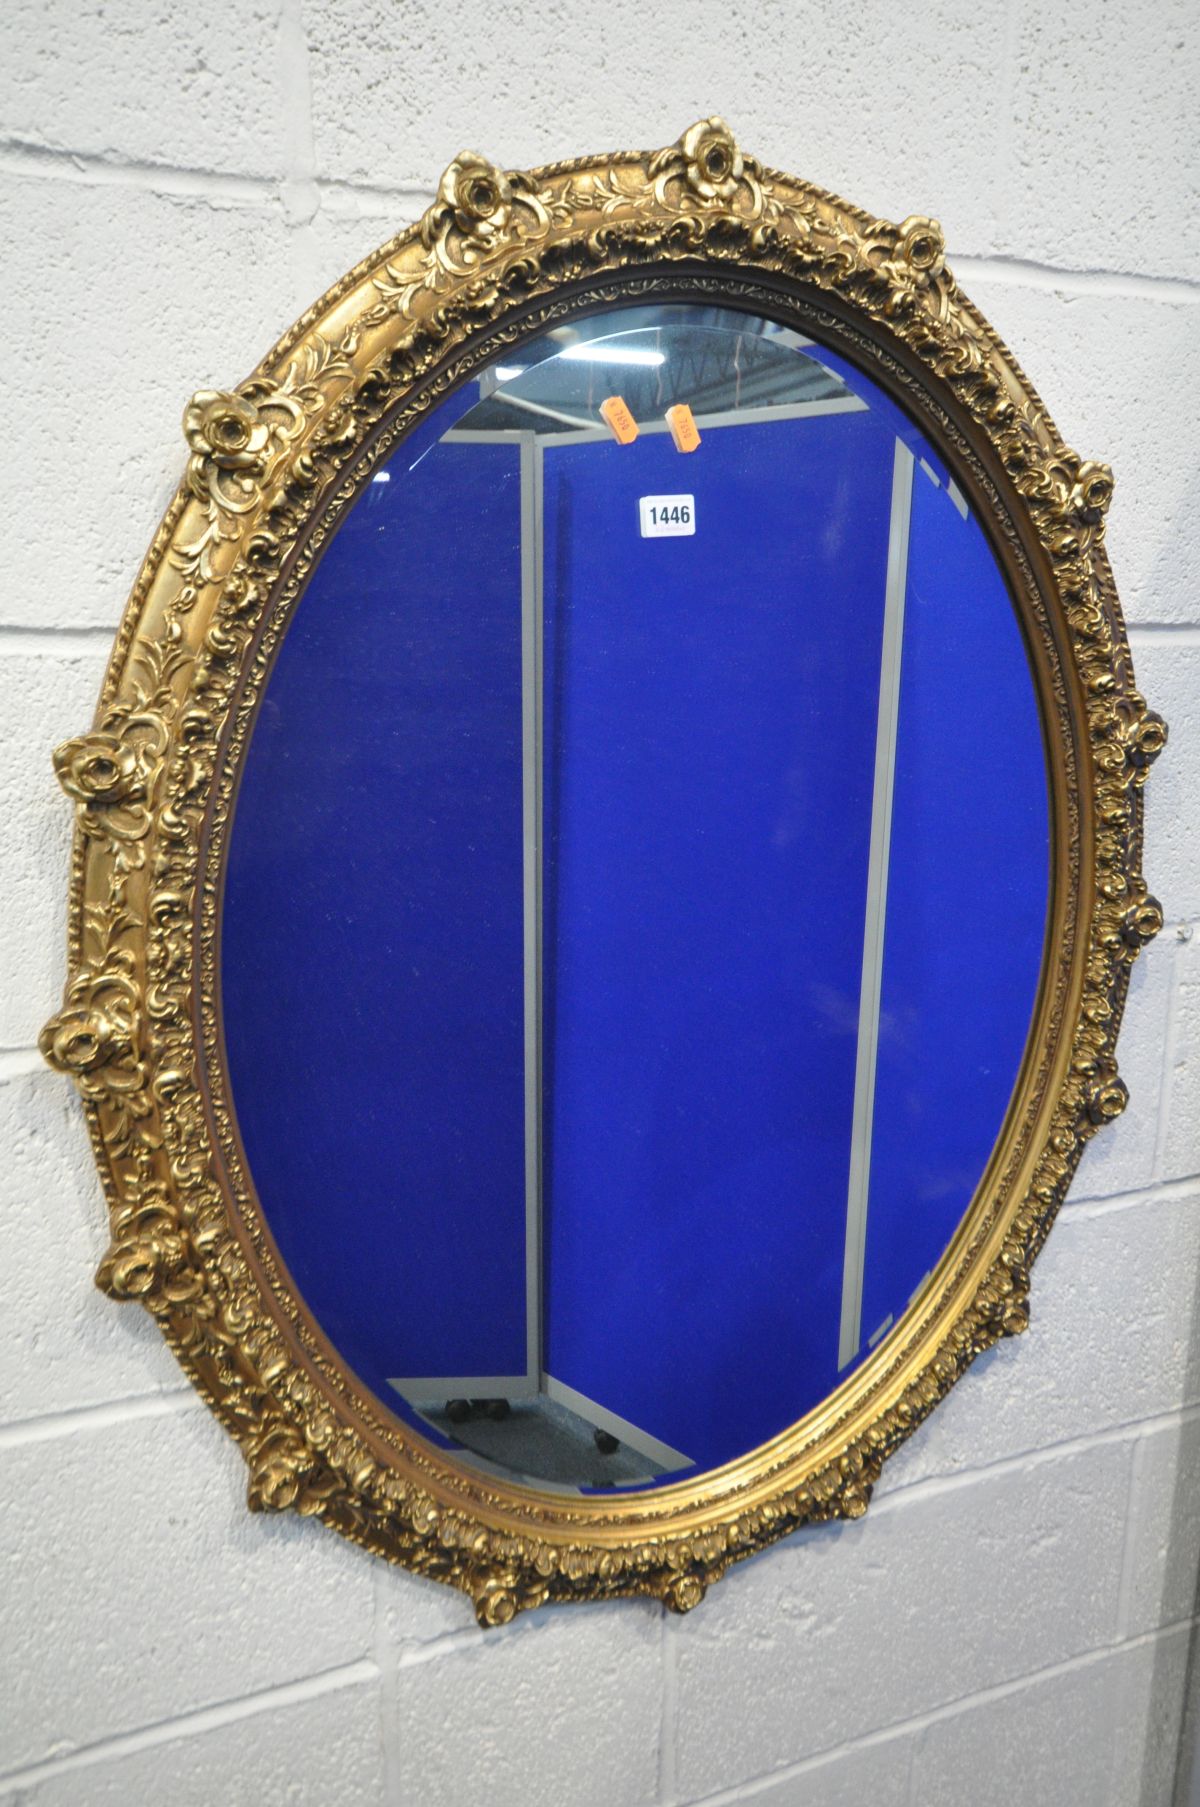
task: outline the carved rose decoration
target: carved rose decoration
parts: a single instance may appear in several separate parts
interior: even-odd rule
[[[478,153],[464,150],[451,162],[443,173],[438,190],[438,202],[452,211],[455,223],[464,236],[486,241],[502,233],[509,220],[513,199],[512,186],[505,174]]]
[[[1167,726],[1162,717],[1154,711],[1145,710],[1131,735],[1127,750],[1128,763],[1134,770],[1137,781],[1142,783],[1150,766],[1159,756],[1167,744]]]
[[[648,164],[656,201],[675,212],[694,213],[699,209],[722,205],[735,210],[746,220],[777,216],[776,203],[767,203],[757,162],[744,156],[727,122],[717,115],[693,123],[672,147],[656,154]],[[612,199],[628,198],[617,190]]]
[[[248,1503],[253,1511],[283,1511],[297,1504],[301,1490],[313,1469],[313,1459],[301,1435],[290,1425],[274,1424],[269,1427],[248,1452],[251,1473],[248,1488]]]
[[[76,1078],[103,1067],[129,1050],[128,1038],[118,1021],[102,1010],[76,1006],[62,1010],[44,1027],[39,1040],[40,1051],[51,1066]]]
[[[1128,1102],[1128,1090],[1123,1080],[1112,1070],[1102,1068],[1087,1104],[1086,1113],[1091,1123],[1097,1127],[1114,1120],[1124,1111]]]
[[[84,833],[107,840],[118,851],[122,871],[141,863],[142,854],[137,844],[148,832],[150,820],[149,798],[158,764],[167,742],[166,728],[160,716],[146,709],[120,721],[110,716],[107,728],[63,742],[53,753],[54,770],[63,789],[77,804],[77,819]]]
[[[39,1038],[40,1051],[51,1066],[73,1078],[86,1098],[115,1103],[134,1116],[144,1116],[150,1108],[144,1094],[145,1069],[134,1048],[138,1005],[138,989],[128,969],[128,957],[118,954],[109,968],[82,972],[69,984],[62,1009],[48,1021]]]
[[[188,464],[187,481],[193,495],[210,507],[243,510],[253,501],[254,481],[263,475],[271,429],[254,402],[237,393],[203,390],[196,393],[183,412],[183,431],[192,454]]]
[[[1162,906],[1154,896],[1146,895],[1126,913],[1122,921],[1121,936],[1126,946],[1135,951],[1149,942],[1161,931],[1164,925]]]
[[[97,733],[72,739],[58,746],[53,755],[54,770],[64,791],[78,802],[85,804],[112,804],[128,799],[138,787],[137,759],[132,747],[111,733]]]
[[[199,1277],[188,1267],[189,1245],[164,1190],[152,1186],[143,1195],[137,1209],[128,1213],[128,1220],[117,1225],[114,1240],[97,1273],[97,1284],[115,1299],[140,1299],[151,1309],[168,1305],[199,1289]]]
[[[909,216],[900,226],[895,259],[905,264],[921,280],[933,280],[942,273],[945,265],[945,242],[940,223],[926,216]]]
[[[1077,481],[1071,499],[1073,505],[1082,520],[1094,525],[1102,519],[1111,501],[1113,492],[1113,474],[1110,466],[1100,461],[1085,461],[1080,467]]]
[[[183,416],[183,431],[192,452],[226,470],[250,470],[259,466],[268,440],[268,426],[261,420],[256,406],[236,394],[217,391],[198,391],[188,405]]]
[[[693,125],[683,136],[680,147],[686,160],[686,179],[690,187],[704,200],[731,199],[743,174],[744,160],[731,131],[722,117],[712,116]]]

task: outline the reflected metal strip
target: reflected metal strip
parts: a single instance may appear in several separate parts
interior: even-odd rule
[[[523,1399],[536,1396],[539,1391],[538,1377],[534,1375],[488,1376],[449,1375],[389,1378],[388,1384],[418,1411],[423,1406],[437,1406],[454,1399]]]
[[[696,426],[707,431],[732,427],[774,424],[844,414],[866,412],[868,405],[855,396],[845,395],[791,404],[754,406],[695,414]],[[546,433],[547,445],[560,446],[612,439],[608,429],[584,426],[562,433]],[[639,436],[669,433],[671,429],[664,418],[637,423]]]
[[[852,394],[780,406],[758,406],[695,415],[697,427],[707,430],[737,426],[781,423],[788,421],[867,411],[868,404]],[[509,443],[526,438],[527,429],[455,427],[442,436],[449,443]],[[608,443],[612,437],[608,427],[579,424],[572,430],[559,433],[544,431],[537,436],[550,448],[593,442]],[[502,398],[565,422],[578,419],[510,395]],[[638,437],[668,433],[670,429],[665,419],[638,422]]]
[[[888,880],[914,458],[908,447],[898,438],[895,445],[881,659],[875,762],[846,1219],[838,1366],[844,1369],[857,1355],[861,1345],[861,1321]]]
[[[540,1377],[542,1358],[542,880],[543,754],[543,453],[537,434],[528,431],[520,435],[521,628],[523,886],[524,1069],[525,1222],[526,1228],[526,1372],[536,1383]]]
[[[694,1465],[692,1459],[573,1388],[547,1374],[541,1376],[541,1391],[550,1399],[568,1408],[593,1425],[608,1432],[620,1442],[661,1466],[662,1473]]]

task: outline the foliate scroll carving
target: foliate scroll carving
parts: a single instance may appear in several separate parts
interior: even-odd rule
[[[692,125],[675,144],[651,159],[648,168],[656,201],[665,209],[686,210],[711,206],[728,206],[747,218],[760,218],[765,206],[758,164],[744,156],[725,120],[716,115]]]
[[[236,393],[201,390],[189,401],[183,416],[183,433],[191,451],[187,479],[196,497],[204,503],[223,479],[240,480],[250,492],[255,478],[260,478],[266,465],[271,428],[252,400]],[[243,500],[237,492],[228,494],[221,505],[237,511]]]
[[[1152,765],[1166,747],[1168,735],[1167,725],[1161,716],[1147,707],[1143,698],[1133,692],[1120,713],[1125,730],[1125,746],[1126,760],[1134,783],[1140,786],[1145,780]]]
[[[1140,872],[1141,787],[1166,731],[1136,690],[1102,545],[1113,474],[1065,445],[1021,371],[953,281],[940,228],[924,214],[889,224],[753,160],[716,116],[695,123],[670,147],[516,173],[465,151],[448,166],[425,218],[338,284],[239,386],[199,391],[184,412],[187,472],[133,593],[94,729],[59,748],[54,764],[78,819],[69,982],[41,1043],[48,1060],[78,1083],[110,1197],[112,1242],[97,1279],[112,1296],[142,1302],[247,1456],[251,1506],[314,1516],[372,1550],[466,1591],[489,1627],[543,1602],[642,1594],[688,1612],[731,1565],[802,1524],[862,1515],[884,1463],[984,1349],[1028,1324],[1030,1273],[1086,1140],[1125,1105],[1114,1045],[1131,961],[1163,922]],[[311,563],[377,459],[445,393],[503,347],[576,314],[599,283],[611,299],[732,298],[828,334],[891,385],[936,436],[1003,551],[1039,675],[1056,787],[1055,923],[1037,1030],[1009,1126],[957,1257],[820,1416],[724,1471],[720,1484],[623,1499],[553,1502],[457,1469],[383,1413],[306,1330],[241,1171],[225,1086],[215,1008],[217,907],[224,840],[253,701]]]
[[[932,283],[943,274],[945,267],[945,240],[940,224],[929,217],[913,215],[907,218],[899,227],[894,251],[891,261],[893,268],[910,272],[912,280],[921,285]]]
[[[1114,1120],[1125,1110],[1128,1102],[1128,1088],[1117,1072],[1114,1059],[1101,1059],[1088,1072],[1089,1082],[1086,1099],[1086,1113],[1091,1123],[1097,1127]]]
[[[938,281],[946,275],[944,237],[939,222],[924,216],[909,216],[897,230],[890,247],[885,238],[877,269],[888,286],[882,309],[889,319],[912,311],[919,303],[938,296]]]
[[[291,479],[303,485],[308,469],[305,459],[292,457],[297,442],[353,376],[353,335],[337,349],[317,331],[303,345],[278,377],[254,376],[234,391],[199,390],[185,408],[182,425],[190,452],[185,486],[203,511],[198,531],[191,536],[177,535],[169,557],[184,579],[176,601],[177,613],[191,607],[201,586],[218,582],[232,567],[232,560],[222,555],[239,543],[246,518],[258,515],[273,486]]]
[[[97,1284],[114,1299],[138,1300],[154,1312],[165,1312],[201,1292],[203,1283],[193,1257],[191,1244],[172,1201],[163,1186],[151,1183],[138,1193],[131,1209],[122,1214],[112,1243],[97,1272]]]
[[[1144,882],[1139,879],[1131,889],[1133,900],[1123,914],[1120,926],[1120,938],[1129,954],[1135,953],[1161,932],[1164,925],[1163,910],[1157,899],[1147,893]]]
[[[68,983],[65,1005],[42,1029],[40,1049],[51,1066],[75,1079],[84,1095],[98,1101],[118,1099],[139,1114],[145,1114],[145,1066],[138,1057],[139,990],[133,975],[135,962],[128,950],[114,954],[111,963],[98,969],[85,968]]]
[[[464,151],[449,164],[439,183],[437,199],[420,223],[420,236],[436,262],[448,275],[468,273],[489,251],[500,248],[510,233],[517,238],[543,238],[550,224],[550,209],[526,175],[515,171],[508,175],[476,152]]]
[[[298,422],[296,411],[284,409],[285,420],[271,420],[266,405],[275,393],[273,386],[260,385],[257,400],[235,392],[200,390],[183,411],[183,432],[190,451],[186,483],[203,512],[204,524],[199,535],[172,548],[172,558],[178,569],[195,583],[213,582],[219,575],[218,558],[222,547],[238,540],[239,518],[259,510],[265,473]]]
[[[412,318],[419,299],[449,293],[455,281],[475,274],[489,259],[518,245],[535,246],[546,239],[554,225],[567,217],[563,204],[522,172],[505,172],[474,151],[463,151],[449,164],[440,179],[436,200],[419,223],[418,234],[426,255],[415,275],[390,264],[373,281],[383,304],[368,317],[373,323],[393,308],[406,318]]]
[[[286,1420],[280,1419],[267,1425],[249,1444],[246,1452],[249,1469],[248,1503],[252,1511],[282,1511],[304,1505],[311,1511],[317,1508],[311,1493],[312,1486],[322,1475],[322,1466],[296,1428]],[[327,1476],[330,1490],[336,1485],[333,1476]]]
[[[70,739],[54,750],[54,769],[64,791],[77,802],[77,821],[82,834],[107,841],[121,867],[140,862],[139,844],[150,830],[150,801],[155,776],[167,743],[167,728],[161,717],[150,711],[137,711],[112,718],[108,729]]]

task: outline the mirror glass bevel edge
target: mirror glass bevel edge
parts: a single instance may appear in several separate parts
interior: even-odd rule
[[[823,1422],[843,1417],[857,1396],[874,1397],[889,1368],[894,1368],[896,1349],[901,1343],[911,1348],[915,1321],[911,1308],[889,1334],[864,1367],[813,1410],[778,1437],[728,1464],[697,1477],[690,1477],[678,1486],[694,1498],[698,1485],[718,1482],[722,1476],[731,1476],[768,1451],[777,1451],[782,1455],[785,1445],[796,1447],[812,1441],[811,1433]],[[959,1261],[963,1246],[973,1233],[978,1221],[980,1201],[993,1185],[1000,1154],[1011,1140],[1010,1131],[1027,1087],[1027,1071],[1038,1043],[1047,1004],[1046,970],[1044,966],[1040,1000],[1008,1121],[962,1227],[930,1282],[927,1294],[931,1298],[938,1293],[945,1273]],[[1051,876],[1051,922],[1059,915],[1059,860],[1057,854],[1060,837],[1058,798],[1060,763],[1051,745],[1049,764],[1052,781],[1051,813],[1053,857]],[[370,441],[361,449],[357,467],[364,481],[378,462],[385,444],[390,452],[399,442],[400,435],[388,431],[397,409],[376,429]],[[575,299],[573,312],[584,314],[613,305],[612,297],[605,292],[608,285],[600,280]],[[705,286],[719,293],[723,305],[762,306],[762,293],[772,285],[756,285],[758,300],[743,303],[725,291],[734,284],[720,280],[714,271],[704,269]],[[689,284],[687,273],[672,267],[663,286],[677,299],[695,299],[695,288]],[[495,333],[481,337],[461,348],[448,367],[452,371],[462,371],[470,355],[472,364]],[[1027,640],[1034,648],[1033,668],[1038,675],[1038,692],[1045,723],[1047,713],[1041,663],[1023,608],[1019,605],[1018,612]],[[975,500],[980,500],[979,487],[963,468],[958,455],[943,443],[940,448],[958,477]],[[1023,586],[1013,583],[1010,558],[1006,555],[1003,561],[1014,596],[1021,597]],[[796,324],[808,324],[802,297],[797,296]],[[920,428],[938,443],[938,436],[930,419],[922,419]],[[664,1487],[653,1496],[656,1503],[666,1501],[676,1489]],[[328,503],[315,525],[328,526],[332,509]],[[886,372],[871,365],[871,375],[888,387]],[[980,509],[995,544],[998,536],[986,510]],[[438,1450],[438,1460],[446,1460],[451,1469],[456,1466],[453,1456]],[[514,1489],[522,1498],[537,1490],[514,1484]],[[1035,1139],[1030,1125],[1024,1138],[1027,1148]],[[244,1197],[239,1209],[255,1209]],[[776,306],[783,309],[784,297],[776,293]],[[822,337],[828,342],[829,327],[823,323]],[[871,335],[859,334],[861,368],[861,345]],[[620,1495],[621,1500],[631,1502],[639,1496]],[[980,1262],[977,1257],[971,1264],[972,1272],[977,1271]],[[375,1414],[370,1409],[364,1416],[367,1424]],[[278,1294],[278,1284],[272,1279],[270,1288]],[[406,1426],[402,1442],[413,1433]],[[371,1409],[377,1403],[372,1394],[368,1399]],[[928,384],[928,378],[919,372],[921,383]],[[823,295],[819,298],[827,308],[828,298]],[[283,1290],[286,1295],[287,1284],[284,1276]],[[1043,1100],[1049,1094],[1043,1089]]]

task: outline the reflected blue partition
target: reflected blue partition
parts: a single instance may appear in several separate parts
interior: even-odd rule
[[[526,1375],[521,798],[520,535],[517,450],[507,445],[436,444],[449,423],[443,412],[422,437],[403,445],[333,537],[303,596],[270,676],[236,802],[222,917],[223,1014],[228,1065],[243,1145],[269,1225],[310,1311],[353,1368],[383,1396],[393,1375]]]
[[[707,1467],[775,1433],[837,1382],[838,1326],[894,440],[864,409],[706,430],[701,451],[681,459],[668,434],[645,435],[630,447],[596,443],[547,448],[544,1008],[546,1371],[554,1379]],[[640,538],[638,496],[678,490],[695,494],[695,537]]]
[[[862,1315],[864,1338],[884,1329],[940,1259],[980,1180],[1013,1092],[1037,993],[1048,904],[1049,820],[1041,725],[1022,636],[998,567],[979,523],[918,467],[913,490]]]

